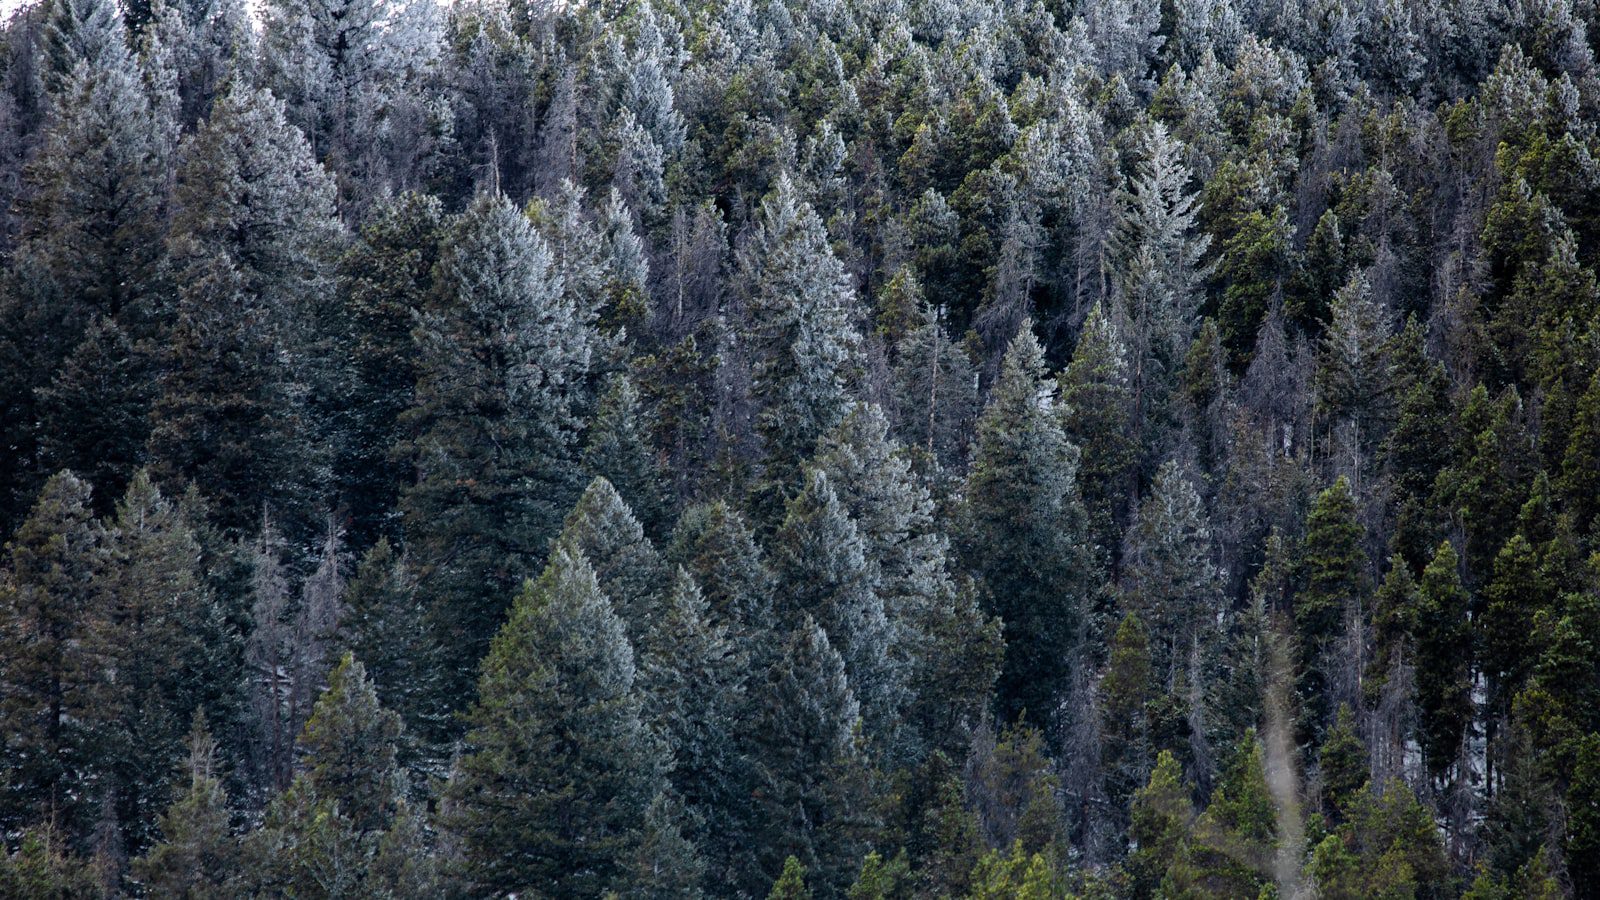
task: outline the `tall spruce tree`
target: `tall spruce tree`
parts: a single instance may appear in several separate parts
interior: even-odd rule
[[[626,862],[641,843],[646,812],[662,786],[670,756],[643,720],[634,659],[625,631],[580,550],[564,542],[557,544],[541,577],[525,585],[486,657],[463,751],[444,793],[448,801],[445,825],[463,847],[456,874],[473,894],[534,891],[583,896],[628,887]]]
[[[907,697],[897,644],[901,636],[886,614],[884,602],[878,591],[878,569],[869,563],[861,534],[823,472],[813,469],[807,473],[804,489],[788,504],[786,519],[773,537],[773,566],[779,580],[779,623],[793,629],[805,618],[815,618],[843,660],[850,685],[861,706],[866,732],[875,752],[898,754],[902,740],[900,711]]]
[[[818,438],[847,412],[851,390],[861,367],[857,301],[843,264],[833,254],[821,219],[786,174],[781,177],[756,214],[754,232],[738,253],[738,283],[744,286],[743,307],[745,340],[752,362],[752,396],[758,407],[757,426],[765,442],[768,459],[768,489],[781,497],[798,489],[798,464],[811,453]],[[765,508],[774,519],[782,515],[780,507]]]
[[[1472,599],[1461,583],[1459,572],[1460,559],[1448,541],[1441,544],[1419,580],[1419,602],[1416,620],[1418,705],[1421,716],[1421,742],[1430,773],[1438,779],[1453,767],[1473,714],[1471,674],[1473,670],[1472,635],[1469,614]]]
[[[642,649],[653,639],[652,630],[660,620],[671,577],[669,570],[632,511],[606,477],[595,477],[567,518],[561,539],[581,552],[593,568],[600,587],[610,601],[636,650]]]
[[[90,708],[93,667],[84,656],[82,624],[93,603],[103,565],[103,532],[90,513],[90,488],[70,472],[61,472],[48,479],[31,512],[7,544],[7,566],[0,574],[0,681],[7,688],[0,701],[5,750],[0,811],[8,831],[17,831],[37,821],[50,821],[74,842],[85,836],[98,810],[99,794],[85,782],[91,749],[80,714]]]
[[[1118,537],[1128,521],[1129,509],[1137,484],[1140,443],[1135,414],[1129,350],[1123,333],[1126,325],[1116,311],[1107,311],[1098,302],[1089,312],[1068,367],[1059,375],[1066,433],[1081,451],[1079,477],[1085,506],[1090,515],[1098,545],[1107,552],[1118,548]]]
[[[338,283],[346,324],[342,337],[350,368],[348,386],[341,400],[341,442],[334,469],[342,500],[350,508],[350,538],[354,548],[365,548],[380,535],[398,539],[401,533],[396,513],[397,498],[411,470],[391,449],[401,436],[398,417],[411,405],[417,382],[419,356],[413,334],[415,319],[432,297],[444,216],[441,202],[428,195],[407,193],[376,210],[340,262]]]
[[[673,503],[665,471],[651,441],[652,424],[633,381],[619,372],[609,378],[585,437],[583,464],[587,474],[608,480],[639,518],[647,533],[660,540],[670,528]]]
[[[1215,631],[1222,613],[1221,586],[1212,558],[1211,533],[1207,514],[1195,487],[1176,462],[1167,462],[1160,468],[1127,536],[1123,560],[1122,596],[1126,607],[1137,611],[1151,630],[1154,646],[1152,658],[1158,680],[1171,686],[1178,671],[1189,666],[1192,652]]]
[[[855,873],[872,827],[871,793],[859,729],[859,706],[848,681],[844,663],[821,626],[805,614],[791,632],[778,659],[752,693],[756,702],[755,745],[759,777],[754,837],[754,863],[746,875],[752,893],[779,876],[788,858],[801,860],[826,897],[842,892]]]
[[[181,772],[189,777],[189,788],[159,816],[161,839],[148,853],[132,862],[133,877],[153,895],[183,900],[196,900],[224,895],[239,872],[239,847],[230,827],[227,795],[218,769],[217,748],[201,715],[196,716],[188,737],[188,755]]]
[[[1078,450],[1066,439],[1053,398],[1053,384],[1045,376],[1042,348],[1027,327],[1013,341],[987,409],[979,421],[973,465],[967,483],[958,543],[969,568],[984,581],[991,612],[1003,619],[1007,653],[997,689],[1000,714],[1009,720],[1025,709],[1038,721],[1050,721],[1065,695],[1091,592],[1097,587],[1086,516],[1077,485]]]
[[[1356,517],[1355,504],[1347,478],[1341,477],[1318,495],[1307,517],[1306,532],[1301,552],[1305,586],[1293,599],[1293,615],[1299,655],[1299,685],[1305,729],[1317,736],[1330,720],[1333,710],[1331,691],[1336,675],[1338,644],[1350,616],[1358,615],[1369,588],[1368,562],[1362,547],[1365,532]]]
[[[79,718],[92,739],[96,757],[92,767],[107,791],[129,852],[140,852],[150,841],[154,816],[171,788],[172,760],[180,756],[187,723],[201,707],[212,687],[204,682],[238,674],[205,664],[203,646],[215,602],[201,572],[199,542],[175,503],[162,496],[143,470],[135,474],[104,534],[105,567],[97,581],[94,599],[79,624],[81,645],[93,683]]]
[[[452,222],[443,243],[435,278],[435,294],[417,323],[418,379],[413,404],[401,417],[408,438],[399,449],[416,474],[401,499],[407,550],[443,652],[448,703],[458,709],[466,705],[472,673],[500,622],[517,584],[537,567],[579,490],[574,406],[590,361],[592,326],[564,295],[548,248],[525,217],[504,197],[484,194]]]
[[[184,141],[177,175],[176,212],[168,249],[177,293],[160,373],[160,392],[151,414],[150,454],[162,479],[189,478],[211,499],[218,523],[235,534],[247,532],[267,505],[295,544],[310,545],[326,478],[326,444],[312,417],[330,385],[317,327],[326,321],[332,261],[341,239],[341,227],[334,217],[332,183],[312,157],[302,135],[284,120],[281,105],[268,93],[235,82],[216,102],[208,120]]]

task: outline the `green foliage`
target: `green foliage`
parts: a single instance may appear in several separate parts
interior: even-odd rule
[[[966,562],[983,581],[991,611],[1003,620],[1007,652],[997,689],[1000,710],[1008,719],[1025,710],[1045,719],[1054,711],[1069,679],[1072,650],[1079,639],[1089,594],[1096,584],[1086,516],[1077,485],[1078,450],[1066,440],[1044,371],[1043,351],[1029,328],[1022,329],[1007,354],[1000,379],[979,422],[973,464],[967,483],[958,544]]]
[[[464,748],[445,791],[450,807],[444,824],[466,850],[455,873],[472,892],[553,889],[587,894],[628,886],[628,861],[640,843],[648,807],[661,788],[668,758],[645,724],[636,690],[634,657],[623,628],[580,550],[560,542],[540,578],[525,585],[485,659]]]

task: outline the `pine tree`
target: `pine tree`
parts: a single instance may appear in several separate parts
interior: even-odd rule
[[[1354,719],[1349,706],[1340,704],[1334,726],[1327,732],[1318,754],[1318,770],[1323,808],[1330,822],[1337,823],[1342,821],[1356,799],[1359,791],[1369,782],[1369,762],[1366,747],[1356,732]]]
[[[948,540],[938,529],[935,506],[928,489],[913,476],[905,448],[889,436],[889,424],[879,407],[860,403],[821,440],[812,464],[823,472],[861,536],[865,558],[874,575],[892,635],[891,662],[904,673],[910,711],[901,711],[918,730],[904,736],[925,745],[933,742],[953,753],[964,747],[964,734],[980,720],[997,672],[1000,648],[996,624],[978,610],[972,591],[951,577]]]
[[[688,569],[709,605],[712,622],[726,623],[736,644],[750,648],[753,665],[758,669],[765,664],[762,654],[770,655],[775,619],[773,605],[777,582],[766,562],[765,555],[742,516],[723,502],[718,501],[688,508],[679,519],[668,554],[670,562]]]
[[[818,438],[847,412],[851,386],[861,365],[857,302],[843,265],[832,253],[823,224],[815,211],[802,199],[790,178],[783,174],[756,214],[755,231],[738,254],[736,282],[745,286],[744,309],[747,348],[753,363],[752,392],[759,409],[757,423],[768,454],[768,483],[782,495],[792,490],[800,461],[810,454]]]
[[[670,778],[674,789],[701,824],[692,830],[714,884],[732,878],[749,848],[739,843],[739,828],[755,773],[742,745],[740,715],[746,707],[747,654],[732,641],[726,626],[712,622],[709,607],[690,575],[680,567],[645,650],[641,650],[640,678],[645,714],[673,749],[674,763]]]
[[[567,543],[559,543],[539,580],[526,584],[484,662],[465,747],[448,784],[446,826],[465,849],[456,874],[473,893],[532,890],[587,895],[625,886],[626,862],[639,845],[643,821],[668,766],[665,751],[645,726],[635,685],[635,661],[624,631],[582,553]]]
[[[62,472],[48,479],[31,512],[7,544],[8,566],[0,574],[0,680],[6,687],[0,706],[5,751],[0,776],[0,815],[7,831],[18,831],[30,823],[52,819],[72,840],[87,832],[99,800],[82,781],[88,746],[77,714],[88,708],[93,669],[83,657],[81,624],[96,594],[96,580],[103,568],[103,533],[90,514],[90,488],[70,472]]]
[[[1385,434],[1394,386],[1390,348],[1391,327],[1386,311],[1373,300],[1370,282],[1365,274],[1359,272],[1333,297],[1331,319],[1323,339],[1316,377],[1317,410],[1337,428],[1345,428],[1346,434],[1335,434],[1336,444],[1328,449],[1334,456],[1354,460],[1353,470],[1360,473],[1375,437]]]
[[[1078,450],[1065,438],[1044,372],[1042,349],[1029,328],[1022,330],[1008,351],[998,384],[979,423],[974,461],[967,485],[959,545],[969,568],[984,581],[992,611],[1003,620],[1007,652],[998,687],[999,709],[1008,720],[1025,709],[1042,720],[1050,720],[1064,695],[1089,595],[1095,584],[1086,520],[1076,481]]]
[[[150,842],[153,813],[170,791],[171,761],[180,755],[186,721],[200,709],[208,689],[201,679],[227,677],[228,673],[200,665],[206,622],[214,614],[214,601],[199,569],[200,544],[176,505],[161,495],[143,470],[136,473],[104,534],[105,567],[96,581],[96,595],[79,624],[84,662],[94,677],[83,708],[76,716],[91,735],[96,756],[92,766],[113,799],[115,815],[131,851],[140,851]]]
[[[1082,459],[1079,475],[1085,504],[1094,525],[1094,533],[1099,547],[1111,549],[1125,526],[1136,485],[1140,448],[1129,348],[1123,333],[1125,325],[1115,311],[1108,313],[1098,302],[1089,312],[1068,367],[1060,374],[1060,398],[1065,410],[1064,425],[1068,438],[1081,449]]]
[[[217,100],[209,119],[184,142],[177,178],[176,215],[168,248],[178,293],[163,360],[160,394],[153,409],[150,452],[161,478],[190,477],[213,502],[218,523],[239,535],[255,524],[267,504],[295,543],[312,541],[316,506],[325,474],[325,447],[311,419],[318,389],[326,389],[325,363],[315,346],[314,328],[323,318],[332,258],[342,233],[333,213],[332,186],[271,95],[236,84]]]
[[[1167,405],[1197,327],[1203,283],[1210,273],[1210,264],[1204,261],[1211,237],[1196,232],[1196,196],[1187,189],[1192,174],[1183,159],[1185,147],[1158,122],[1143,123],[1138,135],[1141,157],[1127,190],[1120,194],[1112,246],[1123,351],[1133,440],[1155,441],[1159,433],[1154,428],[1165,424]]]
[[[768,900],[811,900],[812,895],[805,882],[806,868],[797,858],[791,855],[785,859],[781,874],[773,883],[770,891],[767,895]]]
[[[899,634],[889,620],[879,593],[877,570],[868,562],[863,538],[822,471],[812,470],[806,476],[805,487],[788,505],[787,516],[773,539],[773,566],[780,583],[779,622],[793,628],[803,616],[815,617],[844,661],[851,687],[861,704],[866,733],[876,752],[893,752],[899,746],[899,712],[906,698],[904,674],[897,662]]]
[[[1235,896],[1256,896],[1268,883],[1277,836],[1272,799],[1266,785],[1262,749],[1252,728],[1241,739],[1205,811],[1195,822],[1192,836],[1175,866],[1170,869],[1161,891],[1166,895]]]
[[[1145,781],[1152,767],[1154,750],[1147,708],[1158,698],[1159,689],[1152,668],[1147,629],[1136,612],[1129,612],[1122,620],[1111,639],[1107,667],[1098,687],[1100,702],[1101,763],[1105,776],[1107,797],[1118,811]]]
[[[1124,864],[1128,876],[1128,896],[1139,900],[1155,896],[1168,870],[1180,859],[1194,822],[1194,814],[1190,798],[1191,791],[1174,756],[1165,750],[1158,757],[1148,783],[1137,791],[1133,798],[1128,836],[1136,847]]]
[[[1347,618],[1358,613],[1369,589],[1368,566],[1362,546],[1364,538],[1347,478],[1341,477],[1318,495],[1307,518],[1302,554],[1305,587],[1294,597],[1294,621],[1299,657],[1299,688],[1306,727],[1311,735],[1319,735],[1332,713],[1332,693],[1339,661],[1335,658],[1337,643],[1344,632]]]
[[[1471,697],[1472,637],[1468,613],[1472,601],[1459,578],[1460,559],[1448,541],[1442,544],[1420,578],[1417,623],[1418,700],[1421,716],[1421,742],[1431,775],[1439,779],[1452,768],[1474,711]]]
[[[369,834],[390,828],[404,801],[406,787],[397,764],[396,749],[403,729],[398,715],[382,706],[363,665],[346,652],[327,677],[328,686],[319,699],[297,744],[305,760],[304,778],[320,797],[335,800],[358,834]]]
[[[756,808],[750,811],[758,829],[753,835],[752,891],[758,890],[761,880],[779,877],[782,857],[798,858],[828,896],[847,886],[865,850],[871,822],[872,795],[868,789],[858,727],[859,706],[846,677],[844,661],[833,648],[824,630],[807,615],[790,634],[778,659],[751,693],[757,705],[753,744],[759,773]]]
[[[584,469],[591,477],[602,477],[609,481],[639,518],[647,533],[658,538],[664,536],[670,526],[673,506],[665,473],[650,438],[652,423],[641,403],[639,393],[632,380],[624,374],[615,374],[609,379],[587,433],[583,456]]]
[[[364,555],[344,594],[347,612],[341,625],[351,652],[364,661],[383,706],[398,713],[406,725],[407,737],[423,745],[405,747],[406,763],[429,766],[431,754],[429,744],[440,739],[448,729],[442,719],[439,677],[439,647],[434,643],[410,568],[383,537]]]
[[[285,569],[283,540],[271,518],[264,517],[260,532],[250,551],[249,616],[251,627],[244,649],[245,676],[248,680],[249,718],[253,731],[247,743],[254,789],[283,789],[289,782],[293,741],[299,725],[292,703],[295,694],[293,642],[289,574]]]
[[[399,449],[417,474],[401,495],[407,550],[444,656],[446,697],[452,709],[465,705],[471,674],[504,616],[506,599],[542,556],[580,489],[576,464],[574,401],[588,366],[592,334],[588,321],[565,298],[547,245],[506,198],[482,195],[450,225],[435,276],[436,292],[416,329],[420,352],[416,396],[401,420],[409,439]]]
[[[132,864],[133,875],[151,895],[178,900],[196,900],[223,895],[237,874],[239,848],[229,825],[228,799],[217,770],[216,745],[209,733],[203,715],[197,714],[189,734],[189,754],[184,767],[190,786],[160,817],[161,842]]]
[[[950,339],[944,323],[949,316],[940,308],[924,303],[920,309],[917,324],[897,343],[894,366],[897,431],[910,446],[921,449],[942,466],[955,467],[961,462],[971,428],[978,415],[977,374],[968,352]]]
[[[351,377],[342,408],[342,441],[335,469],[342,497],[351,509],[350,535],[353,547],[364,548],[380,535],[399,538],[395,507],[410,470],[390,449],[401,436],[397,418],[412,403],[418,374],[417,345],[412,335],[416,315],[424,309],[434,290],[433,274],[443,228],[442,204],[430,196],[410,192],[378,208],[339,263],[339,287],[347,325],[344,336]]]
[[[1152,631],[1154,649],[1151,655],[1157,680],[1170,685],[1177,671],[1190,663],[1191,651],[1197,649],[1200,641],[1212,633],[1222,614],[1219,578],[1212,560],[1211,534],[1207,514],[1193,484],[1176,463],[1169,461],[1160,468],[1127,536],[1123,559],[1122,591],[1125,608],[1139,612]]]
[[[651,629],[660,621],[665,595],[669,588],[670,572],[630,508],[606,478],[596,476],[568,516],[560,540],[579,550],[592,566],[600,586],[627,631],[629,639],[637,651],[651,642]]]
[[[123,390],[138,398],[149,389],[149,371],[137,364],[118,371],[117,331],[134,328],[142,338],[151,297],[158,289],[174,133],[169,123],[152,109],[126,46],[121,19],[110,0],[59,0],[50,4],[43,36],[53,64],[62,66],[31,162],[9,177],[20,177],[24,191],[7,289],[0,297],[0,358],[8,358],[0,382],[0,460],[11,475],[9,490],[20,514],[51,471],[70,466],[101,487],[106,500],[116,496],[133,465],[127,455],[144,441],[144,407],[125,402],[108,404],[73,402],[123,397],[95,397],[95,388]],[[104,458],[83,452],[96,432],[103,435]],[[114,480],[100,481],[101,466]],[[81,443],[64,439],[79,434]]]

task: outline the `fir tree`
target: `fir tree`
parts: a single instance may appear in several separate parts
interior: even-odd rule
[[[858,728],[859,706],[846,677],[844,662],[832,646],[825,631],[807,615],[791,633],[780,656],[752,694],[757,703],[754,744],[759,772],[758,809],[753,812],[759,829],[752,835],[758,871],[749,873],[756,880],[777,878],[787,866],[779,857],[799,858],[827,895],[842,890],[853,876],[871,826],[870,798]]]
[[[162,366],[160,394],[152,411],[151,455],[162,478],[189,476],[214,503],[218,523],[235,534],[245,533],[269,504],[293,541],[309,543],[325,470],[324,446],[311,420],[316,391],[326,388],[325,362],[315,348],[314,325],[322,320],[333,252],[340,239],[340,226],[333,216],[332,187],[298,132],[284,121],[281,106],[270,95],[235,83],[216,103],[209,119],[184,142],[177,178],[175,220],[168,248],[178,294]]]
[[[1174,756],[1164,750],[1157,759],[1148,783],[1135,794],[1132,803],[1129,837],[1136,847],[1124,865],[1129,877],[1129,896],[1141,900],[1156,895],[1168,870],[1179,860],[1193,826],[1194,814],[1190,798],[1191,791]]]
[[[1418,698],[1421,715],[1421,738],[1430,773],[1439,778],[1452,768],[1473,712],[1471,696],[1472,640],[1469,618],[1470,596],[1459,581],[1459,558],[1448,541],[1442,544],[1420,578],[1417,631]]]
[[[343,336],[350,366],[349,384],[343,397],[341,444],[335,470],[342,497],[351,509],[350,537],[355,548],[363,548],[379,536],[400,537],[394,509],[410,470],[391,450],[401,434],[397,419],[412,402],[419,368],[417,345],[412,336],[415,319],[431,299],[443,225],[441,202],[430,196],[412,193],[401,196],[377,209],[339,263],[339,289],[348,325]]]
[[[1043,369],[1042,350],[1029,329],[1023,329],[1007,354],[998,384],[979,423],[974,462],[968,480],[959,546],[967,563],[984,581],[992,611],[1003,620],[1007,652],[998,687],[999,709],[1008,719],[1025,709],[1044,721],[1052,717],[1064,694],[1090,591],[1095,583],[1085,514],[1076,483],[1078,452],[1063,433]]]
[[[382,704],[402,716],[408,735],[425,743],[438,740],[446,729],[440,709],[439,680],[439,650],[427,622],[410,568],[384,537],[364,555],[345,592],[344,602],[347,612],[341,625],[348,648],[365,664]],[[408,763],[425,763],[429,753],[426,747],[407,747]]]
[[[623,624],[634,647],[641,650],[651,642],[651,630],[659,621],[670,579],[670,572],[630,508],[605,477],[595,477],[567,518],[561,539],[577,549],[592,565],[600,586]]]
[[[1191,652],[1198,649],[1198,643],[1212,633],[1221,616],[1219,579],[1212,561],[1211,534],[1207,514],[1193,484],[1174,461],[1161,466],[1127,536],[1123,560],[1122,590],[1125,608],[1139,612],[1153,634],[1154,648],[1151,656],[1157,680],[1170,685],[1178,670],[1189,665]]]
[[[142,470],[135,475],[103,537],[107,565],[97,582],[96,596],[80,624],[85,664],[95,677],[79,719],[95,743],[95,768],[113,799],[116,820],[125,831],[129,850],[140,851],[149,843],[153,812],[169,792],[171,761],[179,755],[184,736],[184,722],[200,709],[208,690],[204,678],[226,678],[230,673],[200,664],[206,625],[215,603],[199,570],[200,544],[175,504],[163,497]]]
[[[668,764],[664,749],[646,727],[635,685],[635,661],[625,633],[582,553],[567,543],[559,543],[539,580],[526,584],[485,660],[464,749],[445,791],[450,806],[445,824],[465,849],[457,874],[472,892],[541,891],[587,894],[626,887],[627,862],[640,844],[646,812],[659,789]]]
[[[583,455],[583,465],[588,474],[608,480],[639,518],[647,533],[659,538],[665,535],[670,525],[673,501],[659,457],[651,443],[652,424],[642,405],[638,390],[625,374],[614,374],[609,380],[588,430]]]
[[[506,198],[482,195],[453,222],[444,241],[435,277],[436,292],[415,329],[420,351],[415,399],[401,419],[409,438],[400,449],[417,474],[401,494],[407,550],[444,655],[446,696],[455,709],[463,705],[472,671],[504,616],[506,600],[545,552],[578,491],[573,403],[589,363],[592,332],[586,319],[563,294],[547,245]]]
[[[640,675],[645,715],[656,726],[675,753],[670,783],[699,822],[692,834],[703,851],[711,885],[733,878],[748,847],[739,843],[740,827],[755,773],[741,740],[744,731],[739,719],[747,704],[747,654],[731,639],[727,626],[714,623],[708,605],[689,573],[679,568],[642,658]]]
[[[775,625],[773,605],[776,581],[750,528],[740,514],[721,501],[688,508],[679,519],[668,554],[670,561],[687,569],[702,592],[709,606],[712,620],[726,623],[737,643],[751,648],[753,663],[761,665]]]
[[[1350,616],[1359,614],[1360,606],[1368,590],[1368,564],[1362,548],[1365,533],[1356,518],[1356,511],[1348,480],[1342,477],[1318,495],[1307,518],[1302,557],[1305,584],[1294,600],[1294,620],[1299,655],[1300,691],[1307,728],[1313,736],[1320,733],[1331,713],[1331,692],[1337,673],[1336,645]]]
[[[861,534],[839,500],[826,474],[814,469],[807,474],[805,487],[788,505],[787,516],[773,539],[773,565],[780,582],[780,622],[792,628],[804,617],[815,617],[844,662],[846,674],[857,699],[861,702],[866,734],[877,752],[891,752],[898,744],[899,711],[905,700],[904,674],[897,663],[899,634],[888,619],[878,588],[877,571],[868,562]]]
[[[29,823],[51,819],[72,838],[87,832],[99,798],[82,781],[88,746],[78,714],[89,707],[92,668],[83,657],[81,624],[94,599],[101,563],[103,534],[91,516],[89,487],[68,471],[49,478],[28,516],[7,545],[8,565],[0,576],[0,682],[7,686],[0,707],[6,753],[0,783],[4,790],[0,812],[8,830],[19,830]]]
[[[767,481],[782,493],[789,491],[800,461],[809,455],[817,439],[845,414],[859,362],[860,336],[856,330],[857,302],[844,268],[830,248],[820,217],[802,198],[786,174],[761,204],[754,233],[739,252],[737,282],[745,286],[746,340],[753,364],[752,394],[760,410],[756,422],[766,445],[770,469]]]
[[[1060,376],[1060,398],[1065,410],[1064,425],[1068,436],[1081,450],[1080,480],[1085,504],[1093,523],[1097,542],[1101,548],[1113,548],[1127,520],[1128,508],[1134,492],[1140,446],[1131,376],[1133,368],[1120,319],[1097,303],[1089,312],[1070,363]]]
[[[972,591],[952,576],[948,540],[939,530],[931,493],[912,475],[905,448],[889,436],[887,420],[877,407],[859,403],[820,443],[813,464],[823,472],[860,533],[866,562],[873,569],[894,641],[889,648],[893,665],[904,673],[914,732],[905,738],[941,745],[949,752],[959,752],[965,732],[979,721],[995,679],[1000,652],[998,626],[978,609]]]
[[[196,900],[223,895],[238,872],[239,847],[230,827],[227,796],[217,770],[216,748],[202,715],[197,714],[189,735],[189,754],[183,770],[189,777],[189,788],[160,817],[161,842],[132,864],[133,875],[154,896],[184,900]]]

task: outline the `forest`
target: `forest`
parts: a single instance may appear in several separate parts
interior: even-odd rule
[[[752,900],[1591,900],[1600,888],[1600,2],[1555,0],[34,0],[0,25],[0,898],[748,898]]]

